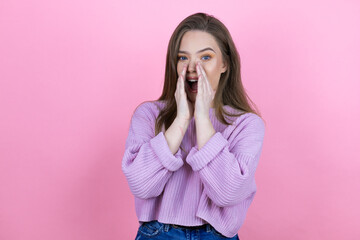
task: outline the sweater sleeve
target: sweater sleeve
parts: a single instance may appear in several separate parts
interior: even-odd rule
[[[186,159],[187,163],[192,166],[193,171],[198,171],[203,184],[205,193],[214,203],[220,207],[232,206],[239,203],[256,192],[255,176],[255,172],[261,152],[263,141],[265,128],[263,120],[255,114],[249,114],[245,119],[240,117],[222,133],[216,132],[200,150],[195,147],[192,148]]]
[[[165,185],[174,171],[178,170],[183,164],[180,149],[173,155],[162,132],[155,136],[154,128],[155,126],[155,117],[153,113],[151,113],[145,103],[137,108],[134,113],[131,120],[129,131],[125,146],[125,150],[122,162],[122,170],[127,179],[131,191],[136,197],[145,199],[159,196],[162,192]]]

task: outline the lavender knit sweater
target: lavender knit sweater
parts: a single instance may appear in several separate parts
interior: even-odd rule
[[[164,223],[191,226],[196,226],[208,223],[225,236],[230,237],[235,236],[245,220],[246,213],[256,193],[256,185],[254,176],[261,152],[265,129],[263,120],[254,113],[246,113],[238,117],[227,118],[234,122],[230,125],[225,125],[216,119],[214,108],[209,111],[210,119],[216,132],[199,151],[197,145],[194,117],[191,121],[181,144],[184,151],[179,148],[178,152],[173,155],[169,148],[163,132],[161,132],[155,136],[155,121],[164,103],[159,101],[141,103],[134,112],[132,117],[122,163],[122,168],[135,199],[136,212],[139,222],[155,220]],[[234,112],[229,106],[224,106],[227,111]]]

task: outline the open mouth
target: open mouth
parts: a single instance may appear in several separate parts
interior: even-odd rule
[[[188,78],[186,81],[190,91],[193,92],[197,92],[198,86],[198,79],[196,78]]]

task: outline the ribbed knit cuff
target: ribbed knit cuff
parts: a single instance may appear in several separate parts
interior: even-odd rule
[[[192,167],[193,171],[197,171],[201,169],[207,165],[211,160],[213,160],[226,145],[228,142],[222,135],[220,132],[216,132],[200,150],[197,149],[197,147],[193,147],[190,151],[186,159],[187,163]]]
[[[150,145],[153,150],[158,157],[163,166],[169,170],[170,171],[175,171],[179,169],[184,164],[182,158],[181,159],[180,147],[179,149],[175,156],[172,153],[168,145],[164,135],[162,131],[159,134],[150,140]]]

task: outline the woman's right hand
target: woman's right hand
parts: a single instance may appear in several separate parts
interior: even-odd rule
[[[187,65],[185,64],[181,73],[178,79],[175,93],[175,97],[177,105],[177,114],[176,118],[180,120],[190,121],[192,119],[194,112],[194,107],[192,103],[187,99],[187,95],[185,91],[185,78],[187,67]]]
[[[184,136],[186,132],[194,113],[194,108],[187,98],[187,95],[185,91],[185,77],[187,66],[184,67],[177,81],[177,85],[175,93],[175,97],[177,106],[177,113],[176,117],[171,125],[164,134],[170,150],[174,155],[178,151]]]

